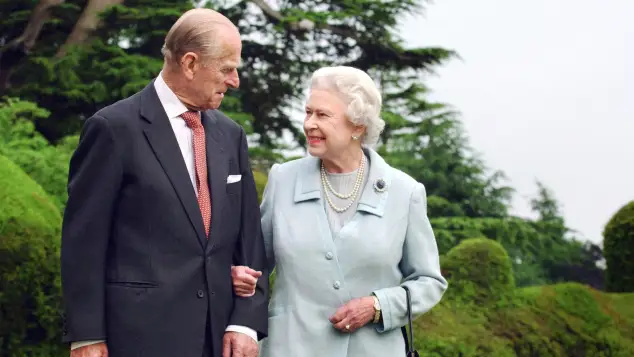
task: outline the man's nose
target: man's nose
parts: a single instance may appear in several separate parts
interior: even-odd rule
[[[239,76],[237,70],[233,72],[226,81],[226,84],[231,87],[236,89],[239,88],[240,81]]]

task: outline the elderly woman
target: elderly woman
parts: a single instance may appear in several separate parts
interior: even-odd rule
[[[438,250],[426,210],[426,194],[424,186],[406,174],[388,165],[370,146],[376,143],[385,123],[380,119],[381,96],[373,81],[365,72],[351,67],[329,67],[317,70],[312,77],[304,124],[310,156],[272,167],[261,206],[261,221],[270,270],[276,267],[276,280],[269,308],[269,336],[261,342],[262,357],[336,357],[399,356],[405,354],[405,343],[400,328],[408,323],[405,285],[410,289],[413,315],[425,313],[438,303],[448,285],[440,271]],[[236,294],[246,296],[253,292],[258,274],[247,267],[234,267],[233,275]]]

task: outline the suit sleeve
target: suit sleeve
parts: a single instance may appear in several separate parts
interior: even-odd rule
[[[412,306],[412,317],[420,315],[428,311],[436,305],[441,299],[448,286],[447,282],[441,274],[438,249],[433,231],[427,215],[425,187],[417,182],[409,203],[408,223],[403,249],[403,254],[399,267],[405,280],[401,285],[405,285],[410,289]],[[384,332],[407,325],[407,310],[406,291],[398,286],[378,290],[374,292],[378,299],[382,310],[382,324],[378,324],[377,331]]]
[[[234,259],[234,265],[244,265],[263,272],[264,277],[268,276],[265,263],[266,257],[261,228],[259,203],[254,179],[249,160],[247,142],[245,133],[241,129],[240,149],[240,167],[242,178],[242,203],[241,234]],[[260,339],[267,336],[268,314],[268,279],[259,278],[257,283],[255,295],[245,298],[236,296],[233,311],[230,318],[230,325],[245,326],[256,331]]]
[[[68,199],[62,226],[61,267],[61,274],[64,304],[63,342],[102,340],[106,338],[105,303],[105,277],[106,255],[114,206],[122,178],[122,166],[112,130],[105,118],[95,115],[87,120],[83,127],[78,146],[70,161],[68,184]]]

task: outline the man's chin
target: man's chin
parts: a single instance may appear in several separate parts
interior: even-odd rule
[[[221,100],[220,102],[216,101],[213,102],[212,102],[207,106],[206,110],[215,110],[219,109],[221,105]]]

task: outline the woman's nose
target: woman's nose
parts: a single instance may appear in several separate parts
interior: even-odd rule
[[[304,126],[306,130],[312,129],[316,128],[315,121],[314,119],[313,121],[313,115],[307,115],[307,116],[304,122]]]

